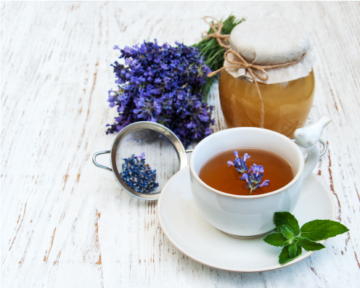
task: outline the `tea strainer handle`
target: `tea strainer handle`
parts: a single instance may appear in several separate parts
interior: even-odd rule
[[[106,169],[107,170],[112,171],[112,169],[108,167],[102,165],[98,163],[97,164],[96,157],[99,155],[105,154],[109,154],[112,152],[109,150],[105,150],[107,151],[101,151],[94,154],[92,158],[94,165],[100,168]]]

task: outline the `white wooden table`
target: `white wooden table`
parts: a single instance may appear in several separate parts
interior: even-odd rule
[[[360,136],[359,132],[360,98],[360,3],[233,3],[203,2],[195,3],[65,2],[2,2],[1,7],[1,248],[1,287],[243,287],[360,287]],[[167,239],[159,226],[155,202],[145,202],[131,197],[119,187],[111,173],[97,168],[92,164],[91,157],[94,152],[110,148],[115,135],[105,135],[105,125],[111,122],[116,112],[108,107],[107,92],[111,87],[115,88],[113,71],[109,65],[117,59],[119,53],[111,48],[116,44],[121,47],[156,38],[160,43],[180,41],[190,45],[200,40],[200,34],[208,28],[201,18],[206,15],[225,17],[233,12],[238,17],[282,16],[303,24],[310,34],[317,59],[314,69],[316,76],[316,97],[308,120],[310,124],[322,114],[329,114],[334,121],[326,129],[322,137],[328,141],[329,150],[315,171],[332,193],[337,206],[337,219],[350,228],[350,232],[327,241],[327,248],[299,263],[283,269],[262,273],[242,274],[213,269],[198,263],[180,253]],[[216,131],[225,127],[218,101],[217,85],[212,89],[211,102],[216,105]],[[109,160],[105,156],[98,161],[107,164]]]

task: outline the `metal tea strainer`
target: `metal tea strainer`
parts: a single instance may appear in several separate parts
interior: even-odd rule
[[[178,171],[187,166],[187,161],[186,152],[180,140],[174,133],[164,126],[153,122],[144,121],[131,124],[122,129],[114,140],[111,150],[98,152],[93,155],[93,162],[96,166],[113,172],[114,176],[119,184],[131,195],[146,200],[157,200],[160,196],[160,192],[168,180]],[[156,181],[159,185],[154,191],[147,193],[139,193],[124,183],[121,177],[122,170],[122,166],[124,162],[123,158],[130,158],[134,153],[137,157],[143,153],[145,153],[146,163],[150,166],[152,170],[156,169]],[[110,154],[111,164],[111,168],[102,165],[96,162],[96,157],[102,154]]]

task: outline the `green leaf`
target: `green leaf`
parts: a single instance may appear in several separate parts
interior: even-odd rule
[[[315,251],[320,250],[326,247],[323,244],[315,242],[306,238],[300,237],[295,237],[296,241],[297,240],[296,244],[301,247],[308,251]]]
[[[287,240],[281,233],[277,232],[269,234],[262,240],[269,244],[274,246],[281,247],[282,247]]]
[[[295,243],[289,246],[289,254],[290,258],[292,258],[296,257],[297,247],[296,243]]]
[[[302,252],[302,248],[299,246],[297,246],[295,257],[290,257],[289,248],[292,246],[285,246],[282,250],[279,256],[279,262],[282,266],[283,265],[293,260],[299,256]]]
[[[200,55],[204,57],[204,61],[209,67],[212,71],[216,71],[222,67],[224,62],[224,54],[226,51],[224,47],[220,46],[215,38],[206,38],[195,44],[192,46],[198,48]],[[221,32],[222,35],[229,35],[235,26],[246,20],[244,18],[240,19],[236,19],[236,17],[231,14],[228,18],[222,21],[223,25]],[[205,84],[201,87],[191,92],[198,92],[202,93],[204,102],[207,102],[208,95],[212,84],[217,81],[218,77],[208,77]],[[210,28],[209,29],[206,35],[214,33],[214,29]]]
[[[290,239],[286,241],[283,246],[288,246],[293,244],[294,243],[294,239]]]
[[[299,235],[300,231],[300,228],[297,220],[291,213],[287,212],[275,212],[274,217],[274,222],[278,230],[279,232],[280,230],[282,225],[286,225],[293,233],[295,236]]]
[[[342,234],[349,231],[347,227],[340,223],[335,221],[329,220],[315,220],[305,223],[301,228],[301,236],[314,241],[323,240]]]
[[[285,238],[290,240],[294,239],[294,235],[292,231],[285,225],[282,225],[280,229],[280,230],[282,234]],[[291,240],[290,242],[292,242]]]

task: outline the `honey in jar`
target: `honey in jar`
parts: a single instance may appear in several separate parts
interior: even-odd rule
[[[294,131],[298,128],[303,127],[307,119],[314,97],[315,79],[313,70],[308,76],[283,83],[268,84],[258,83],[262,96],[264,104],[264,128],[272,130],[293,138]],[[225,70],[220,73],[219,86],[219,90],[221,105],[225,120],[229,128],[238,127],[258,127],[261,120],[261,100],[256,89],[255,84],[239,78],[235,78]]]
[[[225,120],[229,128],[236,127],[261,127],[281,133],[292,138],[296,129],[304,126],[314,99],[315,79],[312,67],[314,62],[307,32],[298,25],[283,19],[255,19],[245,21],[234,28],[230,36],[230,52],[235,52],[245,59],[246,63],[266,67],[266,80],[255,78],[261,93],[261,97],[254,81],[254,73],[250,73],[248,68],[234,66],[231,61],[225,60],[224,66],[219,79],[219,92],[221,105]],[[258,73],[265,74],[258,69],[251,68]],[[279,68],[268,68],[277,66],[283,65]]]

